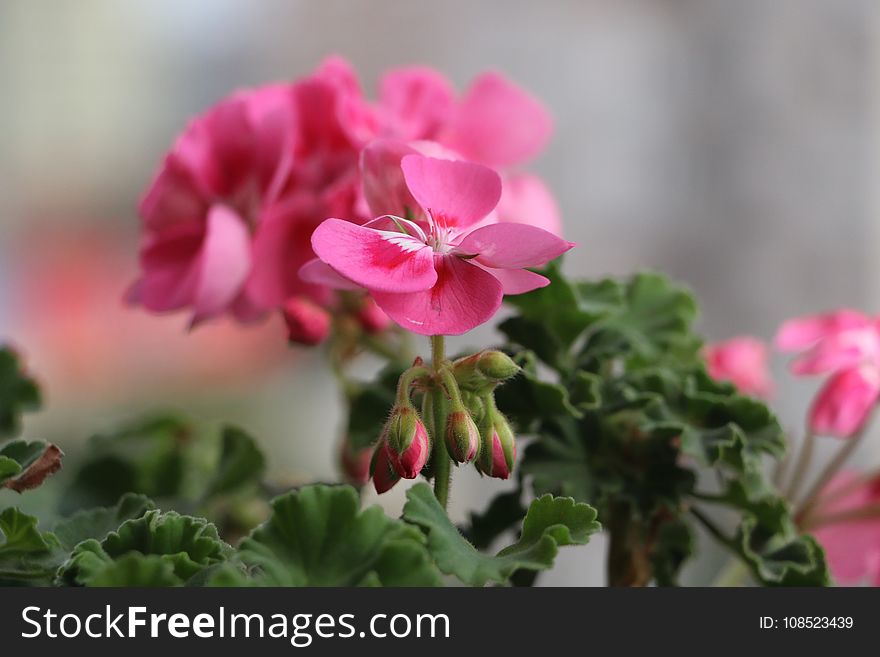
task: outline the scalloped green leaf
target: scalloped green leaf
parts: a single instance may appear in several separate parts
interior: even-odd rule
[[[238,559],[247,568],[249,575],[231,568],[222,569],[210,582],[214,585],[303,586],[432,586],[439,584],[439,575],[425,546],[425,538],[417,528],[387,517],[378,505],[360,511],[358,493],[349,486],[311,485],[273,499],[271,518],[251,533],[239,546]]]
[[[125,521],[142,517],[146,512],[155,508],[154,504],[147,496],[131,493],[126,493],[115,506],[81,510],[71,516],[60,521],[55,526],[53,532],[65,549],[73,550],[76,545],[87,539],[102,539],[120,527]]]
[[[0,512],[0,582],[13,582],[48,583],[58,562],[62,559],[60,544],[52,533],[39,531],[36,517],[25,514],[18,509],[10,507]]]
[[[404,507],[404,519],[422,528],[427,534],[429,548],[440,570],[457,577],[466,584],[481,586],[489,582],[506,583],[517,570],[544,570],[552,567],[560,546],[586,544],[592,534],[600,530],[595,509],[570,498],[557,498],[547,495],[533,501],[525,517],[519,541],[503,549],[495,556],[482,554],[468,542],[451,522],[427,484],[418,484],[407,491],[407,502]]]
[[[26,374],[16,352],[5,346],[0,346],[0,439],[17,435],[21,428],[21,416],[24,412],[39,409],[41,402],[41,397],[39,389],[35,381]],[[0,465],[0,473],[4,467]]]
[[[215,526],[204,519],[181,515],[173,511],[163,512],[153,509],[138,518],[125,521],[116,531],[111,532],[100,542],[94,539],[88,539],[77,545],[70,557],[59,569],[59,580],[85,585],[108,564],[128,554],[155,555],[171,565],[175,575],[184,582],[204,569],[226,561],[232,549],[220,539]]]
[[[90,587],[126,587],[151,588],[180,586],[185,583],[176,574],[173,565],[158,555],[143,555],[135,553],[131,553],[122,556],[118,560],[110,562],[91,576],[85,584]]]
[[[265,470],[265,458],[252,437],[239,428],[228,426],[223,428],[221,438],[221,450],[219,459],[206,485],[205,496],[211,496],[232,493],[246,487],[258,484],[261,480]]]

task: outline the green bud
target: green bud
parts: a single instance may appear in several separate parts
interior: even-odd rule
[[[500,382],[508,379],[518,374],[521,368],[507,355],[499,351],[484,351],[479,356],[477,364],[478,370],[487,378],[496,382]]]
[[[446,428],[445,435],[447,449],[451,458],[457,463],[469,462],[476,457],[480,447],[480,432],[467,410],[462,407],[449,413],[446,420]]]

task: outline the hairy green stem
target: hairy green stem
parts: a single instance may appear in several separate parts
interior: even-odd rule
[[[444,436],[447,400],[440,384],[440,374],[445,358],[445,345],[444,336],[440,335],[431,336],[432,367],[437,379],[437,386],[428,391],[425,396],[425,408],[423,414],[424,421],[428,423],[428,430],[432,440],[433,449],[434,489],[435,496],[443,508],[447,509],[451,479],[451,461],[446,448]]]

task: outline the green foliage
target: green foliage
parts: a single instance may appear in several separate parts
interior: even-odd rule
[[[577,503],[571,498],[555,498],[547,494],[531,504],[523,522],[521,536],[516,543],[503,549],[494,556],[481,553],[456,529],[426,484],[418,484],[407,492],[407,502],[404,508],[404,519],[421,527],[427,533],[429,549],[441,571],[454,575],[467,584],[480,587],[488,582],[506,583],[517,570],[544,570],[551,567],[560,546],[586,544],[592,534],[600,530],[600,525],[596,521],[596,511],[589,505]]]
[[[219,572],[211,581],[216,585],[311,586],[431,586],[439,584],[439,576],[426,549],[424,536],[414,527],[387,517],[378,505],[360,511],[357,492],[349,486],[314,485],[280,496],[272,502],[272,517],[241,543],[237,558],[249,572],[227,568]]]
[[[57,523],[53,532],[62,546],[69,551],[74,549],[77,544],[88,539],[102,539],[117,528],[127,520],[141,518],[146,512],[155,508],[154,504],[147,496],[131,493],[126,493],[115,506],[81,510]]]
[[[57,539],[50,532],[40,532],[36,518],[25,514],[14,508],[6,508],[0,514],[0,585],[6,583],[17,584],[25,583],[38,584],[47,584],[51,579],[55,567],[63,552]]]
[[[662,585],[674,584],[679,568],[694,550],[692,516],[686,512],[699,494],[694,488],[702,473],[711,472],[723,491],[736,485],[738,494],[723,496],[724,504],[740,513],[742,523],[737,540],[726,543],[748,561],[762,583],[822,583],[827,577],[818,547],[810,537],[797,537],[788,509],[773,506],[778,497],[765,472],[765,459],[781,457],[785,447],[781,426],[763,402],[738,394],[732,386],[712,380],[705,372],[700,353],[702,341],[692,328],[698,312],[693,296],[656,273],[639,274],[629,279],[574,283],[566,280],[555,263],[544,273],[553,281],[550,286],[510,299],[519,312],[501,325],[524,372],[496,395],[500,409],[523,431],[538,437],[525,451],[519,472],[538,494],[557,494],[596,504],[616,546],[626,545],[625,558],[637,566],[639,584],[644,575]],[[771,523],[765,504],[777,509]],[[634,573],[620,573],[624,582]]]
[[[167,506],[199,509],[216,515],[220,522],[233,510],[225,503],[232,496],[252,495],[261,482],[265,469],[265,460],[255,441],[245,432],[235,427],[225,426],[218,435],[195,423],[176,416],[161,416],[132,423],[118,431],[92,437],[86,448],[87,458],[79,464],[62,503],[62,512],[68,513],[76,509],[112,505],[123,495],[130,492],[144,495]]]
[[[145,556],[153,556],[169,565],[174,576],[181,582],[185,582],[204,569],[225,561],[230,556],[231,548],[219,538],[216,527],[202,518],[181,515],[173,511],[164,513],[152,508],[140,517],[125,521],[116,530],[109,533],[100,541],[90,538],[79,543],[58,571],[59,580],[66,583],[90,586],[99,576],[103,582],[111,581],[107,568],[112,568],[113,577],[118,578],[125,569],[131,570],[132,565],[119,566],[113,564],[119,559],[134,554]],[[151,558],[150,563],[157,561]]]
[[[16,353],[8,347],[0,346],[0,439],[16,436],[20,430],[20,417],[23,412],[37,409],[41,402],[41,395],[35,382],[24,371]]]
[[[396,364],[389,364],[379,374],[374,382],[366,384],[358,384],[357,388],[349,394],[349,410],[347,430],[348,440],[354,452],[370,446],[378,440],[382,428],[388,418],[389,411],[394,404],[398,379],[405,369]]]

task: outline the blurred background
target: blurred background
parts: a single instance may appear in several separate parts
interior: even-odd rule
[[[79,0],[0,0],[0,339],[19,348],[44,387],[45,410],[27,419],[26,436],[52,439],[71,452],[91,434],[146,411],[171,408],[215,423],[236,422],[258,437],[271,454],[272,473],[293,480],[335,479],[335,448],[342,419],[337,393],[319,350],[287,348],[279,321],[246,330],[220,321],[187,334],[184,315],[158,317],[123,307],[121,297],[135,275],[138,227],[135,206],[161,157],[187,119],[236,88],[303,76],[328,54],[339,53],[353,61],[370,96],[383,69],[416,62],[441,68],[460,88],[483,69],[499,69],[541,98],[555,117],[556,135],[535,168],[551,185],[562,209],[568,238],[581,245],[566,260],[568,273],[595,277],[655,267],[692,286],[703,304],[702,326],[710,340],[750,333],[769,339],[783,318],[845,305],[876,311],[880,298],[880,196],[875,190],[875,159],[880,150],[878,98],[880,5],[870,0],[554,0],[546,2],[389,0]],[[540,581],[560,586],[602,583],[604,542],[597,540],[586,549],[563,551],[561,565]],[[774,405],[796,436],[813,386],[784,376],[784,362],[774,362],[780,390]],[[481,507],[500,486],[467,470],[453,496],[453,515]],[[688,577],[700,583],[723,557],[707,549]],[[380,501],[398,513],[403,497],[401,486]],[[458,342],[480,345],[493,338],[488,330]],[[361,364],[365,377],[376,363]]]

